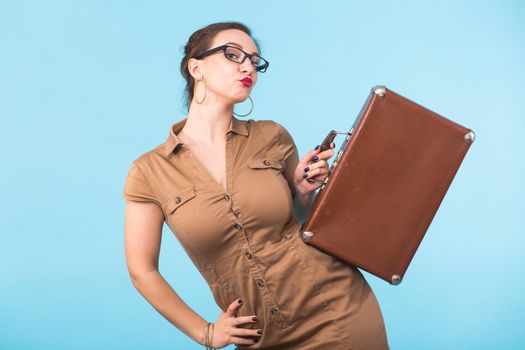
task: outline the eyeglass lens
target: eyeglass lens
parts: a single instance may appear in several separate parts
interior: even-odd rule
[[[242,63],[245,59],[245,53],[239,49],[234,47],[226,47],[225,52],[226,59],[227,58],[238,63]],[[264,61],[257,56],[255,55],[254,55],[250,57],[250,60],[254,66],[258,68],[264,64]]]

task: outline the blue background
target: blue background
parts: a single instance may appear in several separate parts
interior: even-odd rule
[[[524,235],[524,116],[522,112],[525,51],[525,7],[521,1],[394,1],[266,1],[255,3],[244,1],[28,1],[0,1],[0,137],[2,197],[0,215],[0,349],[203,349],[165,320],[134,289],[128,277],[123,250],[123,182],[133,159],[165,140],[170,125],[186,116],[182,101],[183,80],[179,72],[182,48],[192,31],[215,21],[238,20],[248,25],[260,41],[271,68],[261,77],[252,96],[256,106],[249,118],[277,120],[293,135],[302,156],[320,142],[329,129],[348,130],[373,85],[381,84],[473,130],[477,137],[457,174],[400,286],[393,287],[365,272],[380,301],[392,349],[521,349],[525,348],[524,319],[525,310]],[[159,270],[182,298],[199,314],[213,322],[219,313],[206,284],[166,226]],[[241,114],[248,106],[242,105],[235,109]]]

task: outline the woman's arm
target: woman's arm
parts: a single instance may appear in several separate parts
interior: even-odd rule
[[[290,188],[293,200],[293,206],[294,214],[300,222],[304,222],[308,214],[311,205],[315,197],[313,192],[299,192],[295,186],[294,182],[294,178],[298,165],[299,161],[297,153],[292,153],[287,159],[284,174]]]
[[[180,330],[201,345],[205,345],[206,330],[208,322],[192,310],[177,294],[160,274],[158,270],[158,263],[164,217],[162,211],[158,205],[152,202],[145,202],[127,201],[125,217],[125,251],[128,270],[133,284],[140,293],[159,313]],[[252,345],[261,337],[262,330],[248,329],[240,326],[247,324],[253,324],[258,322],[256,315],[236,317],[238,310],[242,305],[242,301],[235,300],[231,302],[226,312],[221,312],[215,324],[211,339],[211,346],[220,348],[229,344]],[[252,338],[240,338],[246,336]]]
[[[320,184],[313,182],[308,182],[304,175],[306,174],[308,179],[312,178],[323,182],[328,172],[328,165],[327,161],[333,156],[335,144],[333,142],[330,149],[322,152],[318,148],[308,152],[300,161],[296,152],[292,153],[286,160],[284,175],[288,183],[291,190],[294,206],[294,214],[302,223],[306,220],[312,204],[317,194],[315,190],[319,188]]]
[[[311,206],[315,198],[316,194],[315,192],[310,192],[308,193],[296,193],[294,200],[294,213],[300,222],[304,222],[308,216]]]
[[[164,219],[162,211],[157,204],[150,202],[141,202],[127,201],[125,216],[125,250],[127,267],[133,284],[142,296],[164,317],[171,323],[198,343],[204,344],[205,330],[207,321],[194,312],[177,294],[160,274],[158,268],[162,229]]]

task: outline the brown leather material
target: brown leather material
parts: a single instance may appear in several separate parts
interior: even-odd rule
[[[307,243],[381,278],[392,284],[398,284],[403,277],[473,140],[465,137],[471,130],[433,112],[385,88],[383,96],[375,93],[373,89],[354,124],[352,134],[341,146],[342,153],[335,159],[326,183],[320,190],[303,225],[303,232],[312,232],[313,236]],[[398,281],[391,279],[396,275],[400,277]]]

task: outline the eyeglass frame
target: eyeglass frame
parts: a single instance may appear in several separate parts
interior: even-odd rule
[[[256,56],[265,62],[260,70],[256,66],[255,69],[257,72],[264,73],[267,69],[269,65],[269,61],[260,56],[256,54],[250,54],[236,46],[225,44],[227,45],[222,45],[206,51],[192,57],[196,59],[201,59],[219,51],[223,51],[224,57],[229,60],[236,63],[242,64],[248,57],[253,66],[254,62],[250,58]],[[231,59],[226,56],[226,48],[230,47],[234,48],[240,51],[245,55],[242,61],[238,62]]]

